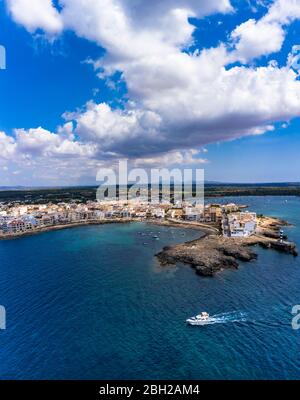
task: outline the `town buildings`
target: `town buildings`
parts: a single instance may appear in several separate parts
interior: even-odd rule
[[[52,203],[44,204],[25,205],[21,204],[0,203],[0,235],[8,235],[19,234],[53,226],[81,223],[97,222],[122,219],[129,220],[173,220],[211,224],[222,229],[225,236],[247,236],[253,233],[256,227],[256,214],[247,212],[232,212],[239,210],[238,206],[234,204],[225,205],[213,204],[201,205],[194,203],[185,202],[173,204],[165,202],[150,203],[144,200],[135,200],[93,202],[79,203],[74,202],[53,204]]]
[[[241,212],[226,214],[227,225],[228,229],[225,235],[232,237],[246,237],[254,234],[257,226],[257,216],[255,212],[245,211],[247,212]],[[223,232],[224,234],[224,229]]]

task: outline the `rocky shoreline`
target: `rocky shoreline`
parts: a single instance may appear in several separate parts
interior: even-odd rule
[[[166,265],[175,264],[179,262],[192,266],[198,275],[207,276],[213,276],[218,272],[230,268],[238,269],[239,261],[244,261],[248,262],[257,258],[257,254],[253,250],[253,246],[258,245],[264,248],[269,248],[295,256],[297,256],[298,252],[296,246],[293,242],[283,241],[279,241],[280,231],[280,227],[290,225],[280,219],[269,217],[260,217],[257,233],[249,237],[235,238],[230,238],[217,234],[207,233],[200,238],[189,242],[172,246],[166,246],[156,256],[161,265]]]
[[[175,264],[179,262],[187,264],[191,266],[195,269],[197,274],[204,276],[213,276],[218,272],[230,268],[238,268],[240,261],[250,261],[257,258],[257,254],[252,249],[253,246],[258,245],[264,248],[270,248],[282,252],[297,256],[298,252],[295,244],[286,240],[279,241],[281,226],[290,226],[287,222],[276,218],[260,216],[258,227],[256,234],[249,237],[237,238],[229,238],[221,235],[218,228],[215,224],[209,224],[170,220],[148,220],[144,222],[161,226],[165,226],[199,230],[201,235],[198,239],[188,242],[171,246],[166,246],[160,252],[155,255],[159,261],[161,265],[166,265]],[[6,235],[0,235],[0,240],[10,240],[47,232],[52,231],[73,228],[82,226],[112,224],[113,223],[124,223],[141,222],[141,220],[129,218],[128,219],[120,218],[122,219],[80,221],[72,223],[42,227],[35,230]]]

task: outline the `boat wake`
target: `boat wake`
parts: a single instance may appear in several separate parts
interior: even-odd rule
[[[217,324],[236,323],[247,322],[247,325],[258,328],[268,328],[285,329],[291,325],[290,317],[290,313],[283,313],[282,309],[277,310],[273,310],[272,314],[268,313],[260,314],[258,319],[256,314],[250,311],[248,312],[234,311],[216,314],[210,316],[202,322],[200,317],[200,323],[195,323],[195,317],[197,322],[197,318],[198,316],[190,318],[187,322],[191,321],[190,325],[206,325]]]
[[[246,322],[247,320],[247,313],[243,312],[233,311],[234,312],[229,312],[217,314],[211,316],[211,322],[212,324],[219,323],[227,323],[242,322]]]
[[[210,316],[205,320],[199,323],[195,322],[196,321],[192,318],[186,321],[188,322],[192,325],[204,325],[223,324],[228,323],[243,322],[247,321],[247,314],[244,312],[232,311],[234,312],[229,312],[217,314]],[[196,318],[198,317],[193,317]]]

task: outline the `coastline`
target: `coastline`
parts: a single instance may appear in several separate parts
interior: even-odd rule
[[[211,277],[222,270],[232,268],[237,269],[240,261],[248,262],[257,258],[257,254],[251,249],[257,245],[267,249],[271,249],[295,256],[297,256],[298,252],[295,243],[280,239],[280,230],[282,226],[291,226],[287,222],[277,218],[263,216],[260,221],[260,225],[257,233],[248,237],[232,238],[222,236],[210,233],[207,233],[203,236],[190,242],[165,247],[155,255],[162,266],[173,265],[179,262],[189,265],[196,270],[196,274]]]
[[[183,222],[171,220],[148,219],[146,220],[134,218],[117,218],[113,219],[91,220],[80,221],[72,223],[52,225],[42,227],[31,230],[24,231],[11,234],[0,234],[0,240],[10,240],[34,235],[58,230],[69,229],[81,226],[100,225],[119,223],[126,223],[143,222],[148,224],[152,224],[162,226],[167,226],[181,228],[193,229],[198,230],[205,233],[215,233],[219,230],[216,227],[205,224],[189,222]]]
[[[162,221],[158,220],[151,220],[145,221],[146,223],[151,224],[165,226],[180,228],[187,229],[191,229],[198,230],[205,234],[215,234],[219,233],[219,229],[215,225],[211,225],[202,223],[195,222],[177,221],[171,219],[167,219]]]
[[[216,224],[181,221],[170,219],[161,220],[157,219],[148,219],[124,218],[101,220],[88,220],[65,224],[47,226],[35,229],[30,231],[20,232],[14,234],[0,235],[0,240],[10,240],[58,230],[69,229],[82,226],[101,225],[119,223],[124,224],[138,222],[142,222],[159,226],[164,226],[177,228],[198,230],[201,235],[196,239],[171,246],[164,247],[160,252],[155,255],[162,266],[169,265],[173,265],[179,262],[189,265],[196,270],[196,274],[204,276],[213,276],[218,272],[230,268],[238,269],[239,261],[244,261],[248,262],[257,258],[257,254],[251,249],[255,246],[258,245],[266,249],[272,249],[295,256],[299,255],[296,246],[293,242],[287,241],[287,237],[283,235],[284,241],[280,238],[280,229],[284,226],[290,226],[289,223],[278,218],[262,216],[261,215],[256,233],[248,237],[226,237],[221,234],[219,229]]]
[[[19,232],[14,234],[10,234],[0,235],[0,240],[11,240],[20,238],[28,236],[31,236],[43,233],[59,230],[69,229],[78,227],[82,226],[101,225],[117,223],[128,223],[135,222],[131,219],[127,219],[121,218],[123,219],[105,220],[100,220],[80,221],[66,224],[52,225],[39,228],[23,232]]]

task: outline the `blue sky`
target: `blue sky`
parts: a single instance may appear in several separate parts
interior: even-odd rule
[[[5,46],[7,55],[7,70],[0,70],[0,185],[56,185],[96,183],[96,172],[99,167],[114,165],[119,159],[128,158],[135,167],[204,167],[206,180],[238,182],[300,181],[298,172],[300,163],[297,151],[299,147],[300,85],[295,67],[290,67],[287,61],[294,45],[300,44],[300,3],[294,0],[256,1],[203,1],[201,6],[194,0],[165,1],[164,6],[154,0],[152,9],[145,0],[109,0],[91,1],[84,7],[79,0],[32,0],[30,9],[24,0],[10,0],[0,2],[0,45]]]

